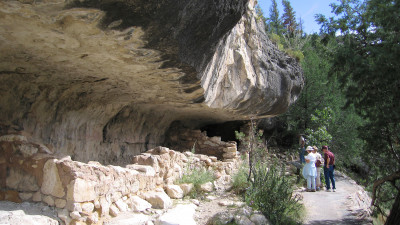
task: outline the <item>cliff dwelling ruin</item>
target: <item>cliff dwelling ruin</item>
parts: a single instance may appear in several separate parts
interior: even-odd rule
[[[237,148],[232,130],[251,118],[267,118],[285,112],[296,100],[304,84],[301,68],[296,60],[279,51],[266,35],[262,24],[258,22],[254,10],[255,1],[235,0],[164,1],[144,0],[71,1],[55,0],[32,1],[28,0],[0,1],[0,168],[1,200],[22,201],[40,201],[59,209],[60,217],[66,223],[77,221],[96,223],[116,212],[115,208],[130,204],[139,195],[150,202],[152,191],[170,185],[182,172],[183,165],[192,155],[183,153],[196,146],[196,162],[207,167],[215,167],[223,177],[234,167]]]

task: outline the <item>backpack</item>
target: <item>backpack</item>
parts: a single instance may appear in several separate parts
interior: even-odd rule
[[[318,158],[315,163],[316,168],[317,167],[320,167],[321,166],[321,162]]]

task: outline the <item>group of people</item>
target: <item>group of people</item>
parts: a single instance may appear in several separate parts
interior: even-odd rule
[[[318,154],[318,148],[315,146],[307,146],[307,148],[304,148],[304,142],[300,144],[300,162],[305,164],[303,168],[303,175],[307,182],[307,192],[314,192],[323,189],[323,185],[321,183],[320,175],[321,171],[321,167],[323,167],[324,174],[326,186],[326,191],[331,191],[331,183],[333,192],[337,191],[336,190],[334,174],[335,164],[335,156],[330,150],[328,146],[323,146],[322,149],[324,156],[323,158],[319,152]],[[304,152],[302,155],[302,151],[307,152],[306,156]],[[300,142],[302,141],[300,138]]]

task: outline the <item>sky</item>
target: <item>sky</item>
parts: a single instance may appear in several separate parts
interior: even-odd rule
[[[310,34],[314,33],[318,33],[320,27],[315,21],[314,14],[322,14],[328,17],[334,16],[331,12],[332,8],[329,5],[332,3],[340,4],[338,0],[290,0],[291,5],[295,13],[298,22],[300,16],[304,22],[303,26],[306,33]],[[271,4],[272,0],[258,0],[258,4],[259,4],[266,18],[268,17]],[[276,0],[278,7],[279,11],[279,15],[282,16],[283,12],[282,0]]]

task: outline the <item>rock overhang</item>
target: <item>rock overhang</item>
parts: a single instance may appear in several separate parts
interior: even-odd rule
[[[273,116],[284,112],[297,97],[303,84],[301,70],[297,62],[279,51],[269,40],[254,16],[254,1],[178,1],[137,1],[47,1],[37,2],[9,1],[1,2],[0,19],[1,57],[0,70],[0,121],[2,134],[25,131],[30,134],[32,139],[39,140],[64,154],[71,155],[77,160],[119,161],[129,153],[136,154],[163,143],[166,132],[173,121],[181,121],[186,127],[197,128],[207,124],[261,117]]]

